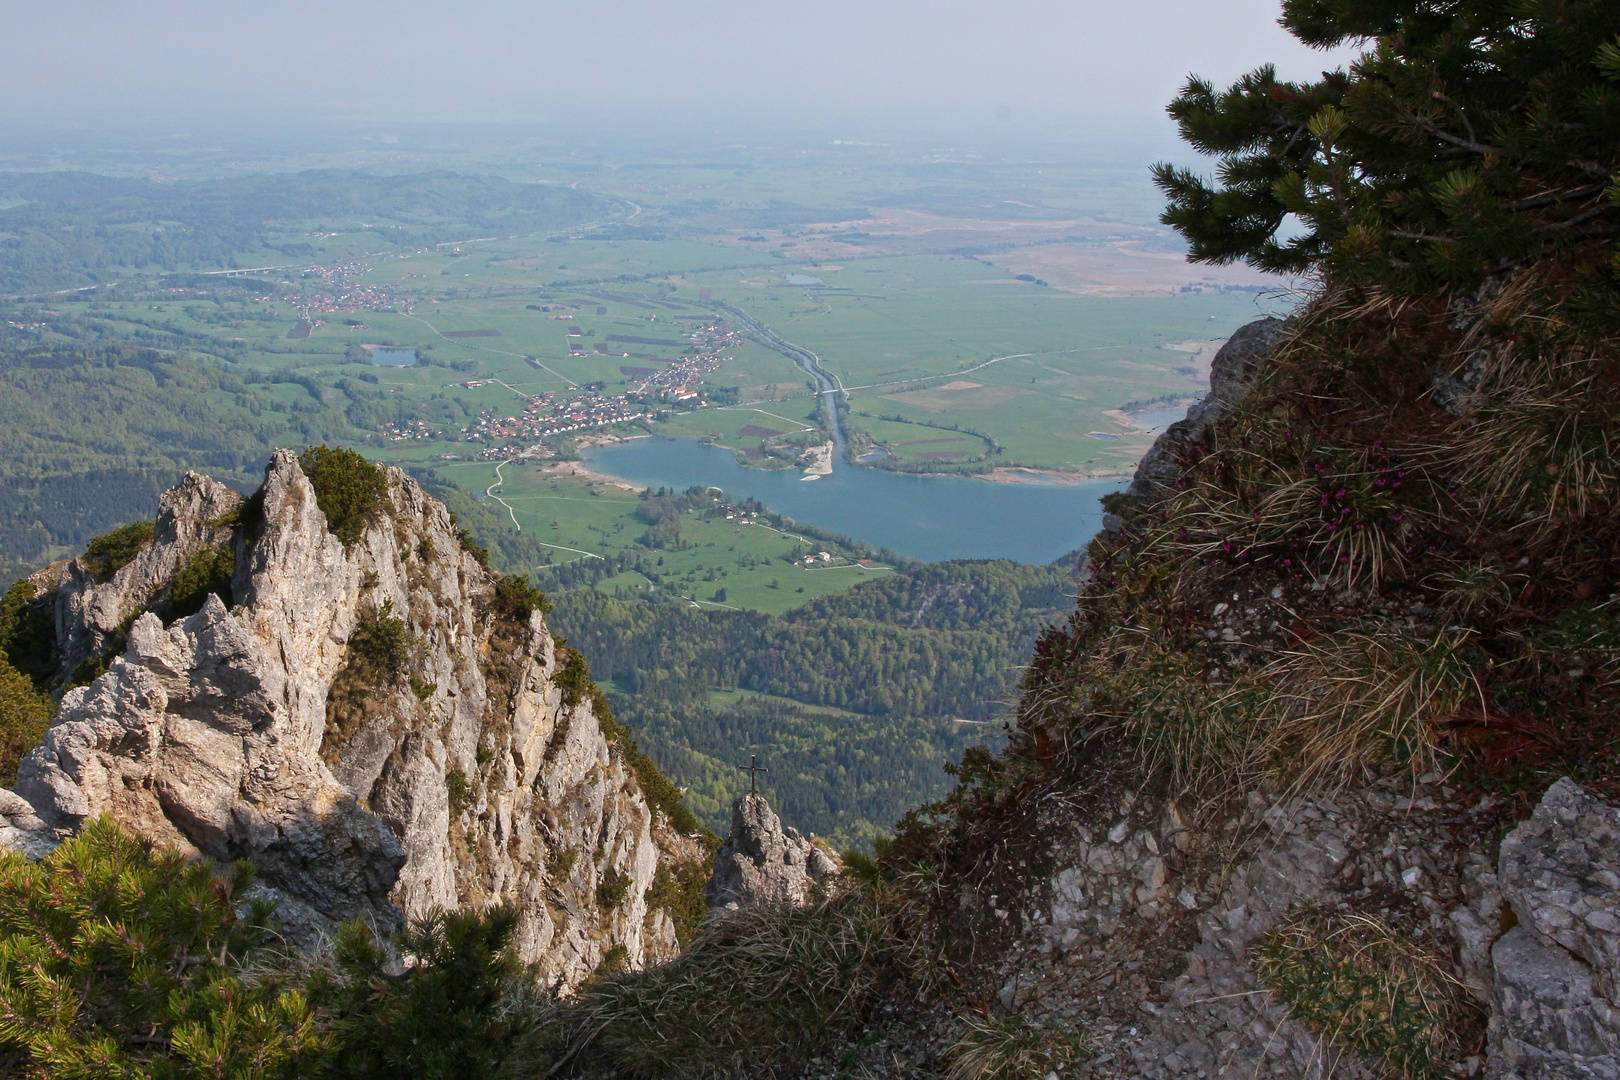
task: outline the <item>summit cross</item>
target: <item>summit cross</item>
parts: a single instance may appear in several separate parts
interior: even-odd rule
[[[769,773],[769,768],[757,766],[757,755],[751,755],[749,765],[739,765],[738,768],[743,771],[750,772],[750,796],[757,796],[757,774],[762,773]]]

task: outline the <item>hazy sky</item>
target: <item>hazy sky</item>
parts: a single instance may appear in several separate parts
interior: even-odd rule
[[[1276,26],[1276,0],[707,0],[679,3],[662,0],[460,0],[449,2],[342,0],[0,0],[8,57],[0,72],[0,121],[42,120],[176,122],[233,117],[245,122],[346,120],[515,121],[639,118],[697,109],[768,122],[774,114],[863,116],[975,125],[1127,124],[1155,118],[1190,70],[1224,81],[1268,59],[1295,77],[1312,77],[1333,60],[1301,47]]]

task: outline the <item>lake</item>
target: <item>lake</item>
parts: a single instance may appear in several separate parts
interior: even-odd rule
[[[378,347],[370,350],[372,364],[378,366],[410,367],[416,365],[418,361],[417,348],[390,348]]]
[[[1002,558],[1042,565],[1084,545],[1101,526],[1101,496],[1122,489],[1128,481],[1119,478],[1071,484],[1041,483],[998,483],[956,476],[915,476],[853,466],[839,460],[833,474],[806,481],[801,470],[765,471],[739,466],[732,451],[693,440],[649,437],[590,448],[581,452],[590,469],[640,485],[681,490],[697,485],[718,486],[734,496],[754,498],[788,517],[928,561],[968,558]]]

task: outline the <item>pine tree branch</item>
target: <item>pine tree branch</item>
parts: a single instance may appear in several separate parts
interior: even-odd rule
[[[1600,217],[1614,209],[1611,205],[1600,205],[1566,220],[1538,227],[1530,230],[1531,234],[1542,234],[1563,231]]]
[[[1608,184],[1604,182],[1562,192],[1553,192],[1507,204],[1514,210],[1528,210],[1587,197],[1604,191]]]

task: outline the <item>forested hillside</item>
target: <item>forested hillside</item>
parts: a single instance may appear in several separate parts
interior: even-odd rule
[[[519,184],[495,177],[466,177],[447,172],[385,177],[335,169],[200,182],[163,184],[78,173],[0,174],[0,199],[21,203],[0,212],[0,291],[48,290],[111,281],[134,270],[221,269],[311,259],[318,253],[305,237],[311,228],[360,220],[392,245],[429,244],[465,237],[467,229],[515,232],[565,228],[599,215],[606,204],[597,196],[558,185]]]
[[[780,617],[611,599],[586,588],[557,595],[551,623],[588,657],[598,678],[611,683],[613,705],[661,767],[691,786],[689,801],[696,812],[719,825],[738,782],[735,764],[756,752],[773,771],[762,782],[789,821],[845,841],[871,839],[919,799],[940,793],[950,780],[945,765],[999,729],[999,717],[1015,696],[1019,675],[1040,630],[1060,620],[1070,603],[1072,568],[1066,561],[1046,568],[990,561],[930,564],[825,597]]]

